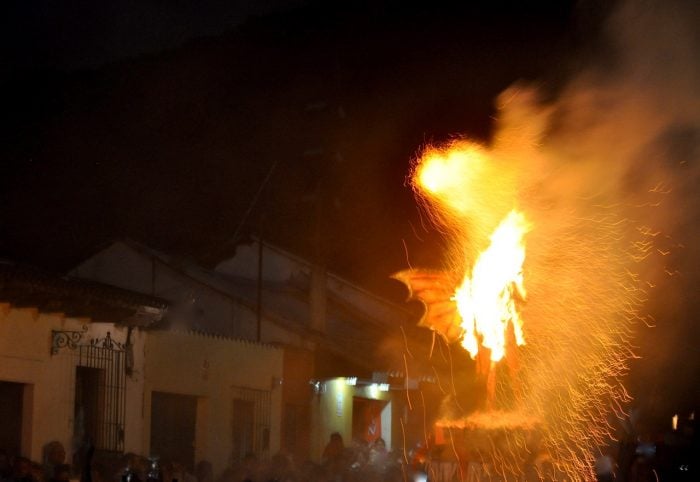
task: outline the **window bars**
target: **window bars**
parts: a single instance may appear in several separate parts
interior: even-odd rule
[[[270,459],[270,428],[271,406],[271,392],[267,390],[260,390],[233,386],[232,391],[232,426],[233,456],[236,461],[242,460],[248,453],[255,453],[259,459],[264,460]]]

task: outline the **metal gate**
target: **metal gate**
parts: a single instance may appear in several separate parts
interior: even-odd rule
[[[96,449],[107,451],[124,452],[124,443],[126,400],[126,383],[125,368],[126,352],[122,344],[112,341],[109,331],[104,339],[94,339],[87,345],[77,346],[76,389],[76,398],[78,390],[82,389],[91,393],[85,394],[93,407],[83,407],[83,428],[90,426],[89,433],[82,434],[91,438]],[[94,411],[89,422],[85,419],[87,411]],[[79,412],[79,404],[86,401],[76,399],[76,412]],[[77,380],[83,367],[84,380]],[[76,413],[76,423],[80,418],[80,414]]]

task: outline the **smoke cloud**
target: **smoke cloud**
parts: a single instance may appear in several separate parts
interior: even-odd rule
[[[620,4],[605,24],[603,43],[594,63],[574,77],[553,101],[541,102],[537,89],[514,85],[498,98],[499,120],[492,150],[507,157],[520,174],[518,200],[529,208],[537,227],[528,241],[530,266],[545,265],[547,280],[529,289],[531,305],[525,308],[535,318],[555,309],[550,305],[538,307],[534,297],[561,298],[562,286],[596,300],[594,309],[589,301],[567,299],[563,302],[595,310],[609,303],[607,319],[621,311],[636,319],[623,339],[641,359],[630,383],[644,383],[648,391],[653,376],[653,393],[640,394],[636,404],[645,405],[644,396],[660,399],[690,405],[698,400],[696,389],[687,385],[699,368],[692,363],[680,362],[697,341],[692,315],[697,309],[698,262],[697,247],[700,206],[697,192],[700,164],[700,35],[695,27],[700,19],[700,7],[694,2],[627,1]],[[683,364],[684,381],[676,383],[661,375]]]
[[[629,405],[663,411],[662,403],[692,403],[698,394],[682,392],[699,368],[685,362],[687,350],[694,350],[693,321],[689,321],[697,296],[698,194],[700,123],[700,35],[697,30],[700,8],[690,2],[632,1],[620,3],[605,24],[603,46],[588,67],[574,76],[552,101],[534,87],[516,84],[497,98],[498,119],[492,143],[486,149],[495,167],[470,173],[465,182],[472,187],[478,217],[491,221],[487,228],[472,219],[464,230],[471,233],[472,250],[463,248],[464,240],[456,241],[455,265],[481,250],[493,225],[510,206],[501,201],[507,195],[535,227],[528,233],[524,274],[527,299],[522,308],[526,340],[517,377],[523,385],[518,408],[541,419],[544,446],[574,481],[591,476],[595,450],[620,434],[610,419],[626,420]],[[683,381],[676,387],[661,375],[682,360],[685,366]],[[499,203],[491,202],[492,190],[482,196],[480,186],[497,186]],[[440,212],[431,218],[452,223],[453,217]],[[458,141],[451,148],[461,149]]]

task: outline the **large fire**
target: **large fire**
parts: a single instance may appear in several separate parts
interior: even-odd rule
[[[428,216],[450,243],[443,270],[410,269],[394,275],[408,286],[412,298],[422,301],[427,309],[418,325],[432,329],[450,346],[460,344],[476,362],[473,387],[484,395],[473,394],[472,410],[448,411],[436,420],[439,427],[469,430],[468,443],[499,475],[517,474],[534,451],[548,454],[556,470],[574,480],[591,480],[595,450],[613,435],[610,413],[624,419],[624,403],[630,399],[621,382],[633,354],[629,344],[631,323],[642,319],[638,310],[645,297],[639,277],[630,269],[635,260],[644,258],[652,247],[649,232],[622,215],[613,191],[607,192],[575,171],[562,177],[535,142],[513,142],[531,140],[519,117],[512,137],[505,124],[492,147],[461,140],[426,149],[413,167],[411,183]]]
[[[480,351],[487,349],[491,362],[498,362],[505,356],[508,328],[512,325],[516,345],[525,344],[522,327],[522,321],[516,301],[525,299],[526,292],[523,281],[523,263],[525,259],[524,235],[532,228],[521,211],[513,209],[502,220],[489,237],[488,244],[475,260],[471,260],[468,251],[460,258],[464,265],[457,268],[465,274],[450,298],[456,305],[459,316],[453,319],[454,324],[459,323],[461,330],[459,337],[462,345],[474,359]],[[473,198],[464,188],[464,183],[473,180],[483,179],[482,172],[490,166],[487,152],[475,144],[463,142],[441,151],[436,149],[429,149],[415,168],[413,183],[416,190],[431,201],[433,205],[440,206],[445,220],[451,220],[451,227],[463,237],[467,236],[468,225],[476,211],[469,205]],[[446,335],[450,329],[441,329],[428,321],[428,325]],[[481,213],[488,212],[481,208]]]
[[[504,357],[506,348],[506,336],[509,323],[512,323],[517,346],[525,344],[522,328],[522,322],[516,304],[516,298],[525,299],[522,268],[525,257],[525,248],[522,238],[528,229],[528,225],[523,215],[516,211],[511,211],[491,236],[491,244],[479,257],[473,268],[471,277],[466,276],[456,291],[455,300],[462,319],[462,326],[464,333],[461,344],[475,358],[480,344],[490,350],[490,361],[498,362]]]
[[[425,149],[410,176],[421,207],[448,243],[439,270],[410,269],[396,275],[427,308],[419,324],[441,335],[434,338],[438,361],[451,363],[439,385],[445,396],[434,426],[446,427],[453,441],[466,445],[470,459],[486,472],[469,473],[470,480],[520,480],[537,460],[545,460],[556,475],[538,473],[554,480],[595,481],[595,462],[602,449],[623,434],[635,435],[626,408],[631,399],[625,385],[631,362],[637,355],[637,331],[662,330],[664,325],[645,313],[650,309],[676,310],[681,296],[654,305],[652,291],[674,295],[679,271],[671,258],[685,248],[682,239],[695,214],[691,195],[697,180],[697,69],[688,68],[697,57],[696,31],[681,6],[666,2],[622,2],[605,25],[605,38],[612,40],[603,63],[573,76],[567,84],[543,92],[516,84],[496,98],[495,121],[488,146],[459,140]],[[526,245],[526,251],[518,251],[503,273],[497,271],[507,256],[497,251],[499,227],[515,221],[517,231],[504,246]],[[482,326],[482,304],[498,308],[496,345],[487,340],[490,330]],[[496,372],[495,404],[472,403],[474,394],[489,388],[483,381]],[[452,356],[462,341],[476,359],[473,376],[467,356]],[[482,270],[498,280],[483,288]]]

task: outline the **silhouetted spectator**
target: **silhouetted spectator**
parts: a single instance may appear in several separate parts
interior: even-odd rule
[[[45,445],[43,449],[43,470],[45,479],[49,480],[55,477],[55,468],[60,465],[64,465],[66,460],[66,452],[64,446],[58,441],[52,441]]]
[[[172,482],[177,479],[174,476],[174,468],[172,462],[168,460],[159,460],[159,469],[160,477],[162,482]],[[149,471],[149,476],[147,476],[147,482],[148,482],[149,477],[150,479],[152,475],[152,471],[153,470]]]
[[[343,438],[339,432],[335,432],[330,435],[329,441],[325,447],[322,454],[322,463],[327,466],[333,467],[338,465],[343,454],[344,448]]]
[[[302,472],[302,480],[310,482],[330,482],[331,478],[331,474],[327,468],[321,465],[315,464],[311,462],[306,464],[305,465]]]
[[[265,479],[269,482],[275,481],[276,482],[292,482],[296,480],[298,474],[291,458],[286,454],[282,452],[278,452],[272,457],[267,475]]]
[[[195,476],[188,471],[183,463],[178,460],[174,460],[171,464],[172,470],[171,479],[164,479],[165,482],[169,482],[172,480],[176,480],[179,482],[196,482]]]
[[[198,482],[214,482],[213,468],[211,462],[206,460],[202,460],[197,463],[195,470],[195,476]]]
[[[10,457],[5,450],[0,449],[0,481],[9,480],[12,474],[12,466]]]
[[[260,480],[259,473],[260,469],[257,457],[254,453],[247,453],[244,457],[235,473],[235,482],[256,482]]]
[[[386,469],[389,461],[388,457],[388,453],[384,439],[380,437],[375,440],[369,450],[369,463],[372,468],[379,473],[383,473]]]
[[[341,480],[344,469],[343,465],[345,448],[341,434],[339,432],[335,432],[330,435],[329,441],[326,445],[322,454],[322,463],[328,474],[332,480]]]
[[[120,471],[119,462],[115,460],[113,464],[107,460],[98,456],[95,456],[90,459],[89,468],[90,472],[89,475],[91,482],[117,482],[119,479]],[[82,476],[87,476],[87,473]]]
[[[41,463],[35,462],[31,462],[31,466],[30,470],[32,479],[36,482],[47,482],[50,478],[46,478],[44,472],[44,468]]]
[[[32,475],[32,463],[28,458],[19,456],[15,458],[13,462],[13,467],[11,479],[14,482],[36,482]]]
[[[59,464],[54,466],[53,473],[49,480],[51,482],[68,482],[71,477],[71,466],[67,464]]]
[[[296,473],[297,479],[301,482],[309,482],[314,481],[319,479],[318,474],[323,473],[322,467],[317,463],[313,461],[307,459],[298,465],[299,466],[295,465],[296,469]]]
[[[91,441],[87,441],[84,447],[84,454],[82,458],[83,464],[81,468],[80,482],[93,482],[93,478],[92,467],[95,448]]]

